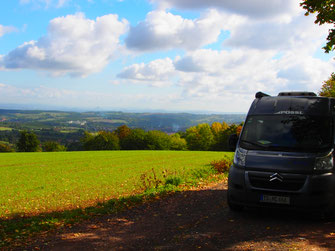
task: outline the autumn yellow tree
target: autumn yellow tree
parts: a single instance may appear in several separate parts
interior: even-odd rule
[[[229,127],[229,126],[224,120],[222,123],[222,131],[224,131],[228,129]]]
[[[221,123],[217,122],[214,122],[213,124],[212,122],[211,129],[214,136],[215,137],[217,137],[222,130],[223,127]]]
[[[319,93],[319,96],[330,97],[335,97],[335,73],[332,73],[330,78],[328,80],[324,81],[324,84],[323,84]]]

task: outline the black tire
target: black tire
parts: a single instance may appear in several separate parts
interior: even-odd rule
[[[330,206],[324,211],[323,215],[323,219],[329,221],[334,221],[335,219],[335,206],[333,205],[331,206]]]
[[[227,199],[227,203],[229,207],[230,210],[236,212],[238,212],[243,211],[244,207],[244,206],[233,203],[230,198],[229,194],[228,193]]]

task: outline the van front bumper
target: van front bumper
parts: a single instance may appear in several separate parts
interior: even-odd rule
[[[276,174],[275,172],[253,171],[242,168],[232,165],[229,172],[228,183],[228,191],[229,201],[234,204],[237,205],[253,207],[275,207],[293,209],[300,209],[308,211],[325,210],[334,207],[335,199],[335,177],[334,173],[316,174],[311,175],[303,174],[294,174],[277,172],[279,179],[275,179],[274,181],[270,181],[270,176]],[[285,198],[286,202],[265,202],[263,198],[265,196],[273,196],[279,198]]]

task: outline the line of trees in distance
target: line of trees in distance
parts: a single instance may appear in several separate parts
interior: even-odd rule
[[[206,151],[210,150],[215,151],[229,151],[228,139],[231,134],[240,133],[242,125],[231,124],[215,122],[210,125],[206,123],[200,124],[189,128],[184,132],[180,132],[172,134],[168,134],[159,130],[146,131],[142,129],[132,129],[125,125],[119,126],[115,131],[100,131],[96,133],[85,132],[83,137],[80,140],[80,150],[84,150],[88,151],[93,150],[193,150]],[[62,151],[67,151],[66,147],[55,141],[48,141],[41,144],[35,133],[31,131],[21,131],[19,139],[14,148],[6,144],[0,142],[0,152],[34,152],[43,151],[47,152]]]

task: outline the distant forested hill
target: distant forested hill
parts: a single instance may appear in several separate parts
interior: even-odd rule
[[[129,128],[141,128],[145,130],[158,130],[169,133],[183,131],[192,126],[202,123],[206,123],[210,124],[214,122],[220,122],[224,121],[229,124],[233,123],[238,124],[245,120],[245,114],[201,114],[179,113],[136,113],[114,112],[74,112],[52,111],[42,111],[38,110],[34,111],[24,110],[10,110],[0,109],[0,131],[15,129],[41,130],[44,129],[56,129],[63,132],[71,132],[83,129],[88,131],[111,130],[115,130],[118,126],[126,124]]]

